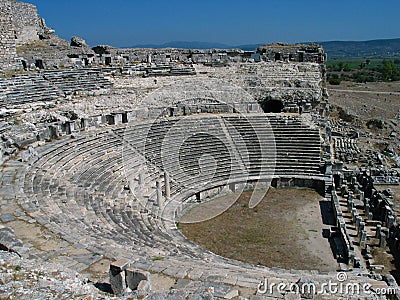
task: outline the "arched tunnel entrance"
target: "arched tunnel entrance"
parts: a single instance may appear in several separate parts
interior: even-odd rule
[[[281,113],[284,107],[283,103],[279,100],[266,100],[262,102],[261,105],[262,108],[265,113]]]

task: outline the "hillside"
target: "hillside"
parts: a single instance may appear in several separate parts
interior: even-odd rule
[[[325,51],[328,55],[328,59],[337,59],[348,58],[367,57],[371,58],[382,57],[387,57],[400,56],[400,38],[398,39],[384,39],[380,40],[360,41],[338,41],[318,42],[323,46]]]

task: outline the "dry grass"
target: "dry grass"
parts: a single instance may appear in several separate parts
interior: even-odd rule
[[[379,118],[384,120],[394,118],[400,110],[400,104],[399,100],[400,94],[400,82],[380,82],[363,84],[363,83],[344,82],[338,86],[327,85],[330,96],[330,103],[346,108],[351,113],[363,119],[367,120],[373,118]]]
[[[318,250],[330,255],[330,250],[327,240],[323,239],[319,226],[313,226],[314,223],[322,223],[320,213],[303,211],[312,205],[319,208],[319,201],[322,197],[314,191],[294,189],[271,189],[258,206],[253,209],[248,209],[248,202],[250,198],[251,192],[244,192],[236,203],[222,214],[213,219],[204,222],[191,224],[179,224],[185,236],[209,250],[222,256],[246,262],[272,267],[279,267],[289,269],[318,269],[322,271],[330,271],[335,270],[337,265],[334,260],[328,262],[323,260],[305,245],[317,244],[324,248]],[[194,213],[199,207],[188,213],[189,215]]]
[[[34,49],[43,49],[47,47],[48,47],[48,43],[45,41],[43,40],[33,41],[32,43],[19,46],[17,46],[16,51],[17,49],[17,54],[23,54],[28,53]]]
[[[388,274],[396,270],[394,263],[393,257],[390,253],[390,251],[389,247],[384,248],[386,249],[378,248],[373,248],[371,249],[371,253],[375,261],[376,266],[377,265],[384,265],[385,267],[382,273],[384,274]]]

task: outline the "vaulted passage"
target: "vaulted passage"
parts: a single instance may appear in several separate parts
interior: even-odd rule
[[[281,113],[284,107],[283,103],[281,101],[277,100],[269,100],[265,101],[261,104],[262,108],[265,113]]]

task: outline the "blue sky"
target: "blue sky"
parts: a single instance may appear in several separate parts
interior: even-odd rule
[[[39,14],[46,19],[48,25],[57,31],[59,36],[69,40],[72,35],[82,36],[90,45],[107,44],[121,47],[140,44],[161,43],[172,41],[190,41],[217,42],[232,45],[278,42],[296,42],[342,40],[362,40],[400,37],[400,0],[394,0],[286,0],[256,0],[250,1],[222,0],[78,0],[25,0],[38,6]]]

